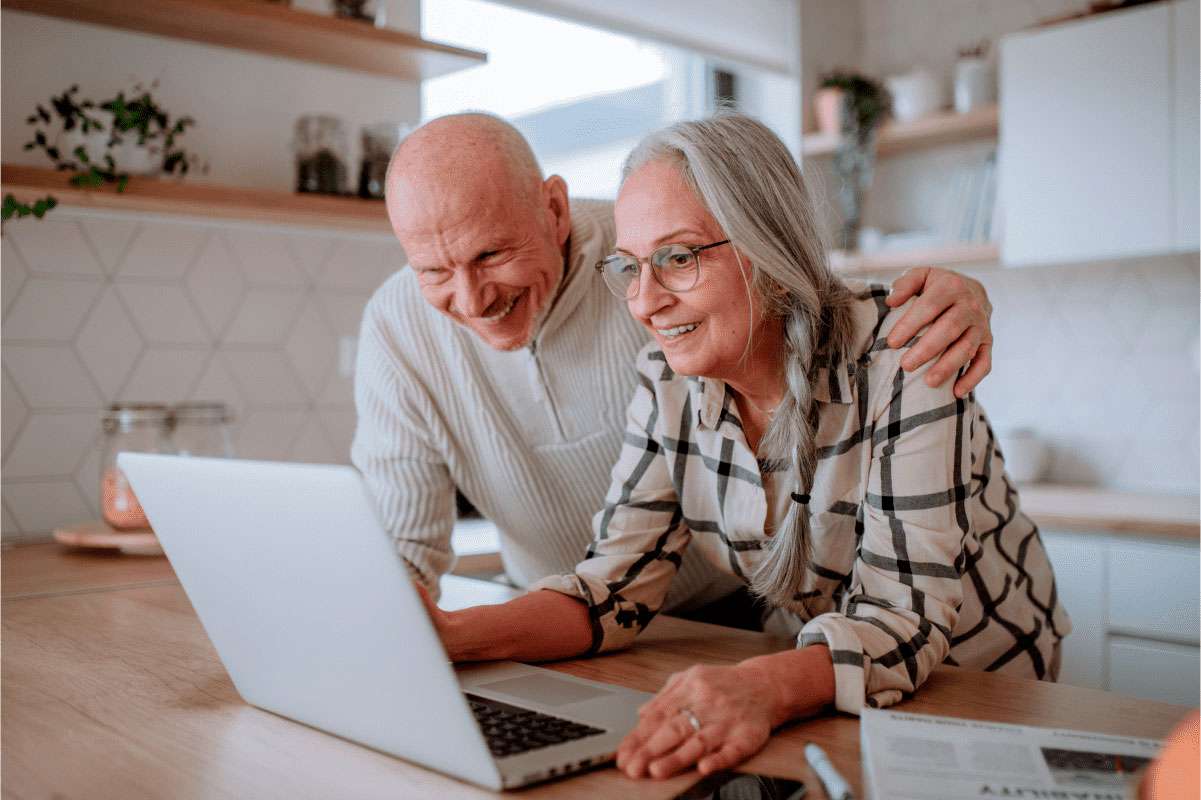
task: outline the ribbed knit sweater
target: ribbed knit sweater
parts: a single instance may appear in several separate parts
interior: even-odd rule
[[[612,251],[615,238],[610,202],[574,201],[565,276],[529,347],[509,352],[496,351],[428,305],[411,269],[401,269],[378,289],[366,308],[360,335],[355,391],[358,421],[351,454],[375,499],[382,521],[410,569],[437,595],[437,578],[453,566],[450,538],[455,516],[455,486],[499,529],[505,573],[522,588],[545,576],[571,572],[584,555],[592,538],[592,518],[602,507],[612,468],[620,453],[627,408],[636,383],[635,358],[649,337],[593,270],[594,263]],[[730,592],[741,583],[718,573],[698,558],[687,556],[665,607],[691,608]]]

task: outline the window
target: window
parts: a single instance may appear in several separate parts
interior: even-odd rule
[[[706,108],[705,64],[700,57],[675,48],[481,0],[424,0],[422,7],[422,35],[426,38],[488,52],[489,64],[422,82],[423,120],[468,109],[499,114],[515,124],[529,140],[546,174],[557,173],[565,178],[573,196],[611,198],[616,194],[622,160],[643,135],[674,121],[702,115]]]

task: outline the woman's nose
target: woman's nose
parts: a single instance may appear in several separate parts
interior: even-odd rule
[[[637,286],[637,294],[627,300],[628,308],[635,317],[648,319],[665,306],[670,304],[674,299],[674,295],[669,291],[663,288],[653,276],[651,268],[646,265],[642,265],[636,282],[631,287]]]

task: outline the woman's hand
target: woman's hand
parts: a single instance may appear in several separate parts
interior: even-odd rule
[[[665,778],[695,766],[704,774],[734,766],[762,748],[774,726],[783,722],[776,690],[761,673],[745,663],[733,666],[695,666],[671,676],[662,690],[639,710],[639,724],[622,742],[617,753],[617,766],[631,777]]]
[[[703,775],[734,766],[763,748],[772,729],[792,719],[813,715],[834,702],[835,683],[830,651],[823,644],[806,647],[752,658],[733,666],[695,666],[671,676],[661,691],[641,709],[638,726],[622,741],[617,754],[617,767],[631,777],[665,778],[695,766]]]
[[[926,326],[930,326],[925,335],[902,359],[901,366],[907,371],[913,371],[932,359],[939,358],[925,377],[931,387],[940,385],[966,365],[966,372],[955,382],[954,393],[959,398],[965,397],[991,370],[991,352],[993,340],[990,324],[992,306],[982,285],[977,281],[955,272],[929,267],[909,270],[894,282],[886,303],[894,309],[916,295],[918,301],[907,310],[891,331],[887,341],[891,348],[901,347]]]

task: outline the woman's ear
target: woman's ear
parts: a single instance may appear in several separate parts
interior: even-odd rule
[[[546,210],[551,216],[551,220],[555,230],[557,243],[561,246],[565,244],[570,234],[571,228],[570,209],[567,190],[567,185],[564,179],[557,175],[552,175],[543,182],[543,193]]]

